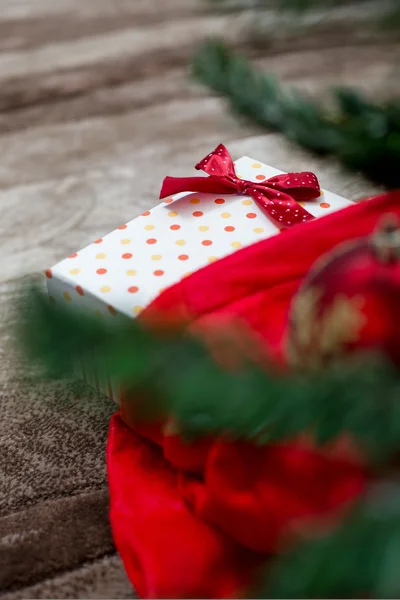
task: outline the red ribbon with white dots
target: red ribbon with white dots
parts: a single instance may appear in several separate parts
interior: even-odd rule
[[[303,172],[278,175],[257,183],[241,179],[236,175],[232,158],[224,145],[220,144],[216,149],[195,166],[197,170],[203,170],[210,177],[189,177],[183,178],[165,177],[160,194],[160,199],[182,192],[198,192],[218,194],[237,194],[251,196],[257,203],[279,227],[288,227],[314,219],[313,215],[306,210],[299,202],[318,198],[320,194],[320,186],[317,178],[312,172]]]

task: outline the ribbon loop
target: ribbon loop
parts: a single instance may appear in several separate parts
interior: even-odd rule
[[[160,194],[160,199],[181,192],[197,192],[247,195],[251,196],[275,223],[279,227],[287,227],[314,219],[313,215],[306,210],[299,202],[318,198],[321,192],[317,177],[311,172],[290,173],[274,176],[264,181],[254,182],[239,178],[236,174],[233,161],[226,147],[221,143],[217,148],[196,165],[196,170],[202,170],[209,176],[208,178],[200,177],[178,178],[167,177],[164,181]]]

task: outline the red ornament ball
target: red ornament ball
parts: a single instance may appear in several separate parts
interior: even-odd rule
[[[287,335],[287,354],[289,363],[293,366],[310,368],[319,367],[349,352],[367,350],[382,351],[400,366],[400,228],[395,218],[388,214],[371,237],[339,245],[335,250],[317,262],[304,281],[292,304]]]

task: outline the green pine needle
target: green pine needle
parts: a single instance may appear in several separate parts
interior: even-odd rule
[[[94,366],[121,382],[129,394],[135,412],[135,391],[146,388],[148,398],[145,418],[158,419],[159,411],[174,416],[183,434],[190,437],[212,434],[262,443],[289,439],[307,430],[313,433],[317,443],[324,444],[333,441],[345,431],[351,433],[373,460],[383,460],[400,450],[400,374],[397,368],[386,362],[372,358],[346,362],[312,375],[292,374],[281,377],[271,369],[262,370],[250,362],[237,372],[228,372],[218,365],[201,342],[175,329],[156,334],[143,328],[138,321],[121,316],[107,322],[100,321],[88,314],[51,307],[42,292],[34,288],[29,290],[29,302],[24,298],[25,317],[20,338],[23,349],[31,361],[42,366],[49,376],[69,376],[73,370],[73,355],[89,356]]]
[[[393,483],[374,485],[366,498],[361,501],[338,527],[309,541],[302,541],[270,564],[266,564],[261,575],[256,598],[370,598],[383,599],[400,597],[399,557],[400,553],[400,485]]]
[[[346,169],[359,172],[374,183],[393,189],[400,188],[400,101],[395,101],[382,105],[377,105],[367,101],[354,90],[343,89],[333,92],[337,108],[334,114],[298,93],[281,88],[274,77],[259,72],[243,57],[230,50],[221,43],[213,41],[204,45],[194,58],[192,67],[195,78],[204,83],[218,94],[226,98],[235,112],[244,116],[263,128],[281,133],[294,143],[313,153],[338,159]]]

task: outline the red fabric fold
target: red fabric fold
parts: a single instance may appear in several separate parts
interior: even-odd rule
[[[177,436],[165,436],[162,423],[155,431],[136,430],[156,442],[138,436],[115,416],[111,425],[108,449],[108,467],[111,503],[111,522],[116,543],[132,582],[142,597],[230,597],[244,593],[244,588],[260,558],[280,549],[293,533],[320,518],[338,518],[348,505],[362,490],[367,476],[360,459],[349,440],[340,440],[333,448],[321,450],[306,439],[294,440],[287,444],[256,447],[252,445],[209,440],[188,448]],[[394,192],[364,202],[294,228],[284,233],[244,249],[197,272],[163,293],[141,316],[146,323],[162,313],[187,320],[197,331],[219,322],[240,319],[254,332],[279,362],[284,363],[284,338],[290,302],[305,275],[315,260],[341,242],[371,233],[384,213],[391,212],[400,216],[400,192]]]
[[[260,564],[260,556],[240,546],[223,533],[199,519],[188,509],[179,489],[177,472],[163,459],[161,451],[156,445],[138,436],[124,424],[118,415],[113,416],[110,426],[107,454],[108,477],[111,501],[110,518],[115,543],[123,560],[125,568],[139,596],[147,598],[235,598],[245,594],[245,590],[255,569]]]

